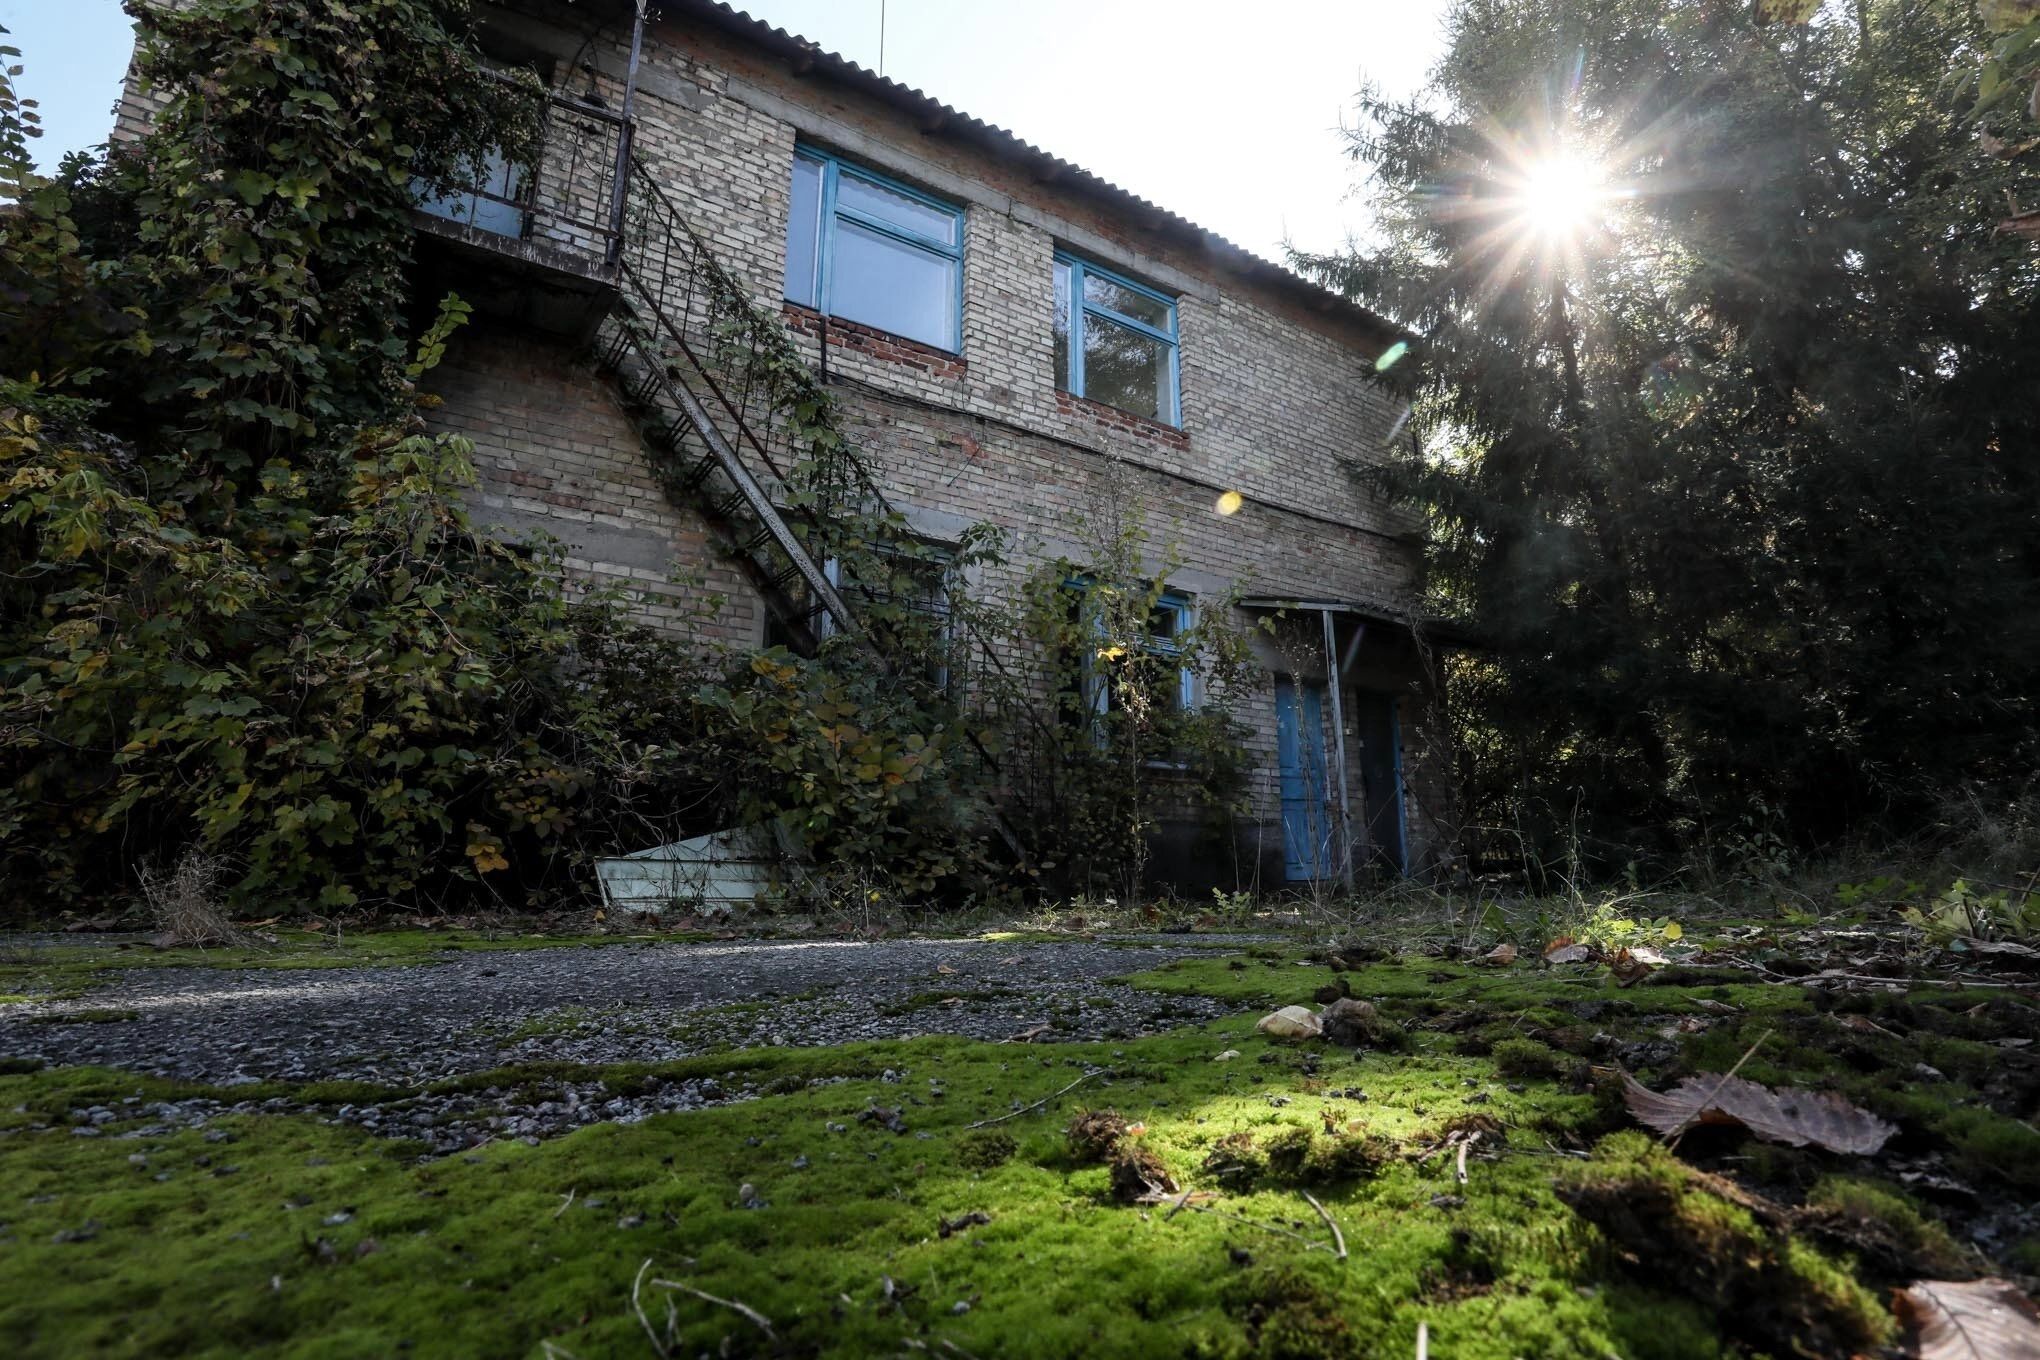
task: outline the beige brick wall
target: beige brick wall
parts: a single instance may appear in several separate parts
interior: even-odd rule
[[[761,604],[735,567],[713,545],[699,516],[673,508],[653,478],[643,445],[608,379],[596,373],[579,347],[479,322],[459,332],[428,386],[442,401],[429,423],[472,440],[480,485],[470,504],[477,524],[517,538],[541,532],[562,542],[569,575],[590,585],[623,587],[634,599],[634,612],[649,623],[710,641],[750,647],[762,640]]]

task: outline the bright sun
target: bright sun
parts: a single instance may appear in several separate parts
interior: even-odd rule
[[[1524,168],[1516,197],[1526,223],[1548,238],[1567,238],[1589,224],[1606,195],[1606,177],[1601,169],[1586,159],[1566,153],[1555,153]]]

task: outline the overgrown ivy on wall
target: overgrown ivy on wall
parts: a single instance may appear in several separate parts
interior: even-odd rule
[[[684,693],[700,675],[691,656],[630,631],[613,599],[567,600],[555,560],[519,554],[476,533],[461,510],[469,447],[422,432],[411,386],[466,310],[454,301],[406,363],[411,180],[454,175],[484,148],[528,135],[530,98],[484,73],[469,42],[465,0],[354,0],[346,5],[203,0],[173,13],[138,5],[142,69],[170,96],[152,134],[138,147],[44,180],[28,172],[24,110],[0,103],[0,168],[23,210],[0,219],[0,857],[15,910],[121,896],[141,866],[201,846],[225,858],[235,899],[271,910],[490,897],[520,905],[573,890],[584,851],[624,835],[668,832],[691,773],[662,728],[611,692],[651,674]],[[631,670],[590,668],[583,658],[629,646]]]

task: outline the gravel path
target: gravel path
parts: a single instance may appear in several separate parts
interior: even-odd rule
[[[1206,951],[1167,943],[1038,943],[908,939],[867,942],[654,943],[453,953],[443,962],[394,967],[323,969],[127,968],[76,1001],[0,1005],[0,1058],[36,1058],[55,1065],[95,1064],[217,1085],[349,1079],[407,1088],[513,1064],[665,1062],[726,1046],[820,1045],[938,1033],[999,1040],[1045,1025],[1035,1042],[1126,1038],[1228,1013],[1218,1001],[1141,992],[1107,980]],[[636,1095],[618,1096],[595,1082],[435,1096],[342,1107],[330,1117],[396,1136],[419,1138],[443,1154],[501,1135],[534,1140],[602,1119],[625,1121],[754,1095],[734,1073],[727,1079],[663,1083]],[[236,1106],[189,1100],[150,1108],[157,1129],[201,1124],[222,1109],[290,1108],[288,1101]],[[71,1116],[79,1134],[139,1112],[94,1107]],[[51,1022],[80,1012],[127,1013],[136,1018],[108,1023]]]

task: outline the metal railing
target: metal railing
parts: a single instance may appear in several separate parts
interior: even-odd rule
[[[593,91],[577,96],[549,89],[540,102],[532,153],[520,161],[496,152],[484,157],[460,183],[417,184],[420,211],[493,235],[539,244],[610,263],[619,244],[619,170],[629,164],[632,127],[626,119],[602,105]],[[516,84],[510,77],[490,73],[499,83]]]

